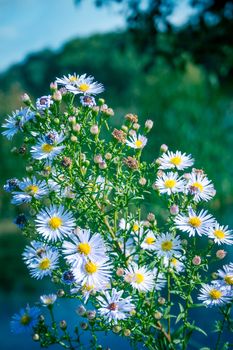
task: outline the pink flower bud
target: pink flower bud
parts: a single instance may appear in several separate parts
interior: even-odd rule
[[[194,258],[192,260],[193,265],[196,265],[197,266],[201,264],[201,257],[196,255],[195,257],[194,255]]]
[[[224,250],[219,250],[216,252],[216,256],[218,259],[222,259],[226,257],[225,256],[227,255],[227,252]]]
[[[26,103],[30,101],[30,98],[28,94],[26,93],[24,93],[21,97],[22,102]]]
[[[160,147],[161,152],[167,152],[168,150],[168,146],[166,144],[162,144]]]
[[[50,85],[50,89],[54,91],[57,90],[57,83],[53,82],[51,82]]]
[[[74,124],[72,128],[73,130],[74,131],[79,132],[81,128],[81,125],[77,123],[78,124]]]
[[[149,131],[153,128],[153,124],[154,124],[152,120],[146,120],[145,125],[146,130]]]
[[[94,125],[92,126],[91,126],[90,130],[91,134],[96,135],[97,135],[99,131],[98,126],[99,125]]]
[[[170,207],[170,211],[171,215],[177,215],[179,212],[179,207],[175,204],[174,204]]]
[[[60,91],[56,91],[52,94],[54,95],[52,96],[55,101],[61,101],[62,99],[62,95]]]
[[[98,155],[95,155],[94,158],[94,163],[98,164],[103,161],[102,157],[99,153]]]
[[[146,185],[147,181],[145,178],[140,178],[139,180],[139,184],[143,186]]]

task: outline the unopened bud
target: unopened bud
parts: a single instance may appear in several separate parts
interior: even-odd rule
[[[79,316],[83,316],[86,312],[86,308],[82,305],[81,305],[76,309],[76,312]]]
[[[170,207],[170,211],[171,215],[177,215],[179,212],[179,207],[175,204],[174,204]]]
[[[78,132],[80,131],[81,127],[81,125],[77,123],[72,126],[73,131]]]
[[[29,95],[26,93],[24,93],[21,97],[22,102],[27,103],[31,101]]]
[[[108,160],[112,159],[112,154],[108,152],[108,153],[105,154],[105,159]]]
[[[117,276],[123,276],[124,274],[124,269],[122,268],[118,268],[116,271]]]
[[[196,265],[197,266],[201,264],[201,257],[196,255],[192,260],[193,265]]]
[[[133,124],[133,129],[136,130],[138,130],[140,128],[140,124],[136,123]]]
[[[131,335],[131,331],[129,329],[125,329],[124,332],[124,336],[128,337],[129,336]]]
[[[96,311],[94,310],[89,310],[91,311],[87,311],[87,317],[90,321],[91,320],[95,319],[96,315]]]
[[[102,169],[102,170],[107,168],[107,165],[105,161],[103,161],[99,163],[99,168]]]
[[[53,82],[52,82],[50,84],[50,89],[53,91],[57,90],[57,86],[58,88],[57,83]]]
[[[65,320],[63,320],[59,322],[59,325],[62,330],[66,330],[67,328],[67,324]]]
[[[145,128],[148,133],[153,127],[153,123],[154,124],[152,120],[146,120],[145,124]]]
[[[168,146],[166,144],[162,144],[160,147],[160,151],[163,152],[167,152],[168,150]]]
[[[65,293],[66,292],[62,289],[61,289],[57,291],[57,296],[60,297],[64,297]]]
[[[158,320],[162,318],[162,313],[158,311],[157,310],[154,314],[154,318]]]
[[[146,185],[147,181],[145,178],[140,178],[138,182],[139,182],[139,184],[143,186]]]
[[[54,122],[55,124],[59,124],[60,122],[59,118],[54,118]]]
[[[62,99],[62,95],[60,91],[55,91],[53,95],[54,96],[52,96],[55,101],[61,101]]]
[[[35,333],[35,335],[34,333],[32,339],[37,342],[37,340],[38,342],[40,338],[39,334]]]
[[[149,213],[147,216],[147,220],[150,222],[153,222],[155,219],[155,215],[153,213]]]
[[[125,132],[128,132],[128,127],[126,125],[122,125],[121,129]]]
[[[219,275],[218,277],[218,273],[214,272],[211,274],[211,275],[213,279],[216,279],[214,280],[218,279]]]
[[[75,135],[72,135],[70,139],[72,142],[77,142],[78,139],[77,138]]]
[[[161,297],[158,298],[158,302],[160,305],[164,305],[166,301],[165,298]]]
[[[84,322],[83,321],[80,325],[83,330],[86,330],[88,328],[88,324]]]
[[[103,161],[102,157],[99,153],[98,155],[95,155],[94,158],[94,163],[98,164]]]
[[[90,130],[91,134],[96,135],[100,132],[99,131],[98,125],[95,125],[91,126]]]
[[[119,333],[121,331],[121,327],[117,325],[113,326],[112,332],[113,331],[115,333]]]
[[[222,259],[226,257],[225,256],[227,255],[227,252],[224,250],[219,250],[216,252],[216,256],[218,259]]]
[[[68,119],[68,121],[72,123],[76,123],[76,117],[74,116],[70,116]]]
[[[99,98],[98,101],[98,105],[101,106],[105,104],[105,100],[103,98]]]

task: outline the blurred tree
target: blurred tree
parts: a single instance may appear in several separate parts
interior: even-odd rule
[[[93,0],[97,6],[110,5],[114,3],[121,4],[127,21],[128,29],[135,46],[138,50],[139,54],[146,53],[147,57],[147,61],[144,66],[145,71],[150,69],[154,64],[159,56],[163,57],[173,66],[181,68],[185,66],[187,60],[191,58],[194,62],[202,65],[207,71],[212,73],[221,80],[228,81],[233,77],[233,0],[184,0],[184,1],[172,0]],[[185,24],[178,26],[171,20],[171,16],[181,3],[185,4],[183,11],[187,8],[192,9],[192,15],[188,16]],[[83,0],[74,0],[78,4]]]

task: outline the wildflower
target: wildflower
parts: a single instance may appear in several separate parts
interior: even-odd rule
[[[93,82],[94,78],[90,76],[86,77],[87,76],[81,76],[75,84],[70,84],[66,85],[66,89],[74,94],[94,95],[97,94],[98,94],[104,91],[104,89],[103,85],[97,82]]]
[[[131,114],[126,114],[125,117],[125,119],[131,122],[136,123],[138,122],[138,116],[135,114],[133,114],[129,113]]]
[[[64,138],[63,134],[58,134],[54,132],[50,132],[49,134],[41,136],[38,140],[36,145],[32,147],[31,151],[32,157],[32,158],[40,160],[42,159],[46,159],[51,160],[59,154],[66,147],[64,146],[59,146],[59,145],[64,139]]]
[[[53,104],[53,101],[50,95],[46,96],[43,96],[37,99],[36,102],[36,107],[39,111],[43,111],[48,108]]]
[[[181,242],[179,237],[174,237],[169,233],[163,233],[161,236],[157,237],[155,244],[155,249],[159,257],[165,257],[170,258],[174,255],[178,253],[181,248]]]
[[[24,251],[22,255],[23,257],[23,259],[27,265],[30,265],[32,261],[39,258],[44,254],[51,250],[52,251],[57,251],[57,249],[53,247],[51,247],[47,245],[43,242],[41,242],[33,240],[30,244],[30,246],[26,246]]]
[[[70,168],[72,164],[72,162],[71,158],[67,157],[63,157],[61,163],[61,165],[65,168]]]
[[[13,197],[11,203],[14,204],[19,205],[23,203],[27,203],[31,202],[32,198],[39,200],[44,196],[48,194],[48,190],[46,182],[43,180],[37,180],[35,176],[32,179],[26,178],[21,181],[18,183],[18,187],[22,192],[17,191],[13,193]]]
[[[136,134],[136,133],[132,135],[129,139],[130,140],[126,140],[126,144],[130,147],[136,149],[140,149],[144,148],[144,147],[147,143],[147,138],[144,136],[139,134],[138,137]]]
[[[35,117],[35,113],[33,112],[28,108],[24,108],[24,109],[17,110],[13,112],[12,116],[8,116],[8,117],[5,121],[5,123],[1,126],[6,129],[8,129],[4,131],[3,130],[2,135],[6,136],[7,139],[11,140],[15,134],[19,131],[23,131],[24,126],[29,120],[33,120]]]
[[[212,284],[203,284],[202,289],[201,287],[200,293],[198,297],[199,300],[203,301],[203,302],[207,307],[216,306],[222,305],[229,302],[231,300],[231,296],[229,294],[229,289],[223,285],[216,282],[212,282]]]
[[[158,158],[160,166],[159,165],[159,169],[171,169],[175,168],[179,170],[184,170],[184,169],[193,165],[194,161],[191,156],[192,155],[186,155],[186,153],[183,153],[183,155],[180,151],[172,152],[168,151],[168,152],[163,154],[160,158]]]
[[[28,304],[25,309],[21,309],[18,314],[16,314],[12,317],[11,326],[11,331],[18,334],[19,333],[28,332],[32,331],[34,326],[36,326],[38,322],[38,318],[40,313],[40,309],[37,307],[30,307]]]
[[[131,297],[123,298],[122,296],[124,292],[123,290],[118,291],[114,288],[110,291],[112,292],[107,291],[103,292],[103,296],[101,296],[97,297],[97,301],[99,302],[100,306],[99,310],[98,311],[102,317],[103,316],[109,323],[112,322],[117,323],[118,320],[123,320],[129,317],[130,317],[130,311],[131,311],[136,307],[130,302],[132,301]]]
[[[112,133],[112,136],[120,142],[123,143],[127,142],[126,141],[126,135],[124,131],[116,129],[114,129]]]
[[[46,307],[47,307],[54,304],[57,299],[57,295],[55,294],[50,294],[48,295],[44,295],[40,296],[40,300],[42,305]]]
[[[213,241],[218,244],[225,244],[232,245],[233,243],[233,237],[232,230],[230,230],[229,231],[228,226],[222,226],[217,223],[215,223],[214,226],[210,227],[208,231],[208,237],[215,240]]]
[[[202,200],[207,201],[211,199],[215,194],[214,186],[213,185],[209,179],[204,175],[198,172],[193,171],[190,175],[190,177],[187,184],[187,192],[190,193],[193,197],[194,201],[198,202]]]
[[[175,255],[170,258],[169,258],[165,256],[163,260],[164,266],[167,267],[172,268],[175,272],[179,273],[185,270],[185,266],[183,262],[185,258],[185,257],[180,254],[175,254]]]
[[[75,235],[73,234],[69,236],[69,241],[65,240],[63,243],[63,253],[68,263],[73,267],[81,263],[82,263],[83,259],[89,258],[91,260],[95,260],[97,261],[104,258],[106,249],[105,248],[105,244],[103,239],[99,233],[91,234],[90,230],[84,229],[78,229]]]
[[[164,174],[156,180],[155,185],[161,194],[165,194],[172,195],[170,194],[175,193],[182,192],[184,189],[184,181],[180,178],[179,177],[178,173],[168,172],[170,173]]]
[[[156,238],[153,232],[151,231],[149,231],[143,239],[143,242],[141,244],[141,248],[147,250],[155,250],[155,246]]]
[[[68,85],[74,85],[78,83],[79,79],[84,77],[87,75],[85,74],[81,76],[80,76],[75,73],[72,74],[68,74],[68,77],[64,75],[63,78],[56,78],[56,83],[60,85],[63,85],[65,87]]]
[[[231,286],[233,289],[233,265],[232,267],[229,265],[224,265],[222,270],[219,269],[218,272],[218,276],[223,280],[219,281],[228,286]]]
[[[109,261],[107,256],[99,261],[87,260],[83,259],[82,263],[73,268],[72,269],[73,275],[74,273],[76,283],[81,283],[82,287],[84,285],[100,287],[107,284],[108,283],[111,276],[111,269],[112,267]]]
[[[34,259],[30,259],[29,263],[27,264],[30,271],[30,273],[33,278],[40,279],[44,278],[46,276],[51,276],[53,271],[58,268],[59,259],[59,255],[57,251],[58,250],[52,249],[48,249],[45,253],[41,253],[38,257]]]
[[[91,107],[96,106],[96,102],[94,97],[92,96],[84,95],[80,97],[80,101],[83,107],[84,106]]]
[[[71,233],[75,226],[75,221],[72,214],[69,212],[61,205],[58,207],[52,204],[49,208],[43,209],[39,212],[35,220],[36,224],[36,229],[46,240],[55,242],[58,240],[63,240],[61,239]]]
[[[181,214],[180,214],[175,217],[174,224],[175,222],[175,227],[184,232],[188,232],[190,237],[195,235],[196,233],[200,236],[204,234],[207,234],[209,227],[213,225],[215,223],[215,219],[206,211],[202,210],[198,213],[197,213],[190,207],[189,207],[187,215]]]
[[[154,274],[153,272],[148,270],[145,266],[141,267],[139,267],[134,262],[125,272],[125,278],[124,276],[125,281],[131,284],[131,286],[141,292],[145,292],[150,291],[154,288]]]

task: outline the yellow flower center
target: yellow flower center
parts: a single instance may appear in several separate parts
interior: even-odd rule
[[[90,86],[89,84],[83,83],[79,85],[79,90],[83,92],[85,92],[89,90]]]
[[[156,240],[152,237],[147,237],[145,240],[146,243],[150,245],[154,243],[155,241]]]
[[[142,283],[144,281],[144,277],[143,274],[139,273],[135,273],[135,277],[134,275],[135,279],[135,282],[138,284]]]
[[[21,324],[25,326],[29,324],[31,320],[31,317],[27,314],[25,314],[21,317],[20,322]]]
[[[143,144],[144,143],[140,140],[136,140],[135,142],[135,146],[138,148],[141,148]]]
[[[172,179],[168,179],[164,182],[164,186],[167,188],[171,188],[170,189],[174,187],[176,184],[176,180]]]
[[[203,192],[204,188],[202,184],[198,182],[194,182],[191,186],[196,188],[197,189],[201,192]]]
[[[175,267],[177,265],[178,261],[176,258],[172,258],[171,261],[171,265],[172,263]]]
[[[221,298],[222,294],[222,292],[216,289],[212,289],[209,293],[209,295],[211,298],[212,299],[216,300],[220,298]]]
[[[133,226],[133,231],[138,231],[139,229],[139,225],[135,223]]]
[[[49,225],[51,229],[55,230],[61,227],[62,223],[62,222],[61,218],[57,217],[52,217],[49,221]]]
[[[170,163],[176,166],[179,166],[182,162],[182,158],[180,156],[176,156],[170,159]]]
[[[161,248],[163,251],[170,251],[172,249],[173,245],[172,241],[164,241],[163,243],[162,241]]]
[[[191,217],[188,222],[190,225],[196,228],[200,226],[201,226],[202,222],[200,218],[198,217]]]
[[[85,293],[85,291],[90,291],[94,289],[94,285],[92,285],[84,284],[82,288],[82,289]]]
[[[54,146],[46,143],[41,146],[43,152],[45,153],[49,153],[53,150]]]
[[[230,285],[233,285],[233,275],[226,275],[224,278],[225,282]]]
[[[77,247],[78,252],[82,254],[87,255],[89,254],[91,250],[91,246],[87,243],[80,243]]]
[[[85,269],[88,274],[92,274],[96,272],[97,272],[98,268],[97,264],[94,263],[90,261],[85,264]]]
[[[36,194],[38,192],[39,188],[38,186],[34,185],[30,185],[26,187],[25,191],[32,194]]]
[[[49,268],[51,264],[51,262],[49,258],[45,258],[39,263],[39,267],[41,270],[45,270]]]
[[[215,234],[213,235],[219,239],[224,239],[225,238],[225,234],[224,231],[220,230],[216,229],[218,230],[214,230],[213,234]]]

